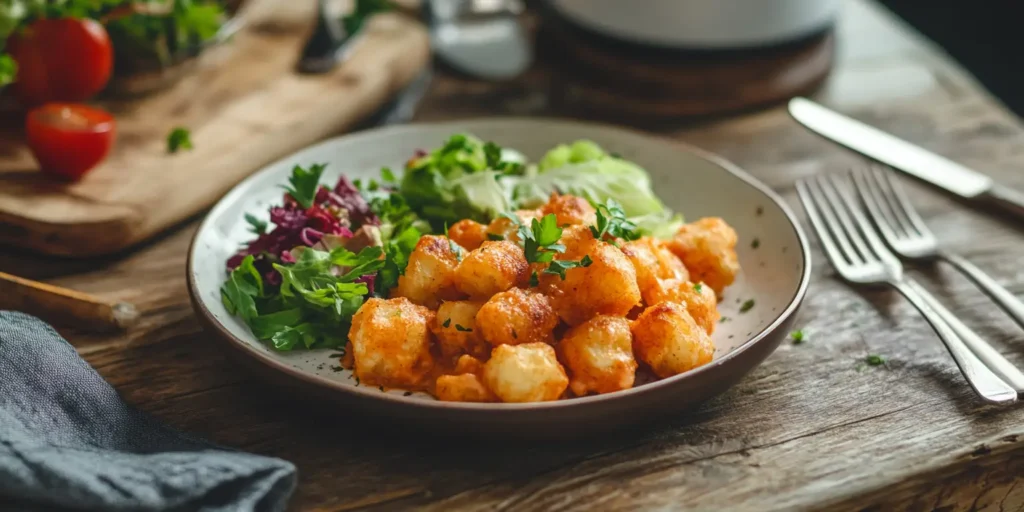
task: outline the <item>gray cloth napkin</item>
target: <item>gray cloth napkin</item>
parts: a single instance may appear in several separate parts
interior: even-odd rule
[[[122,511],[172,510],[205,511],[283,511],[296,485],[296,469],[291,463],[282,460],[233,451],[175,431],[123,402],[115,390],[78,356],[74,348],[49,326],[32,316],[0,310],[0,510],[89,510]]]

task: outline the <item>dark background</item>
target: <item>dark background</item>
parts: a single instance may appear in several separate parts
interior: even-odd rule
[[[1024,0],[881,0],[885,5],[921,32],[944,48],[948,53],[975,76],[987,88],[1019,116],[1024,116],[1024,27]]]

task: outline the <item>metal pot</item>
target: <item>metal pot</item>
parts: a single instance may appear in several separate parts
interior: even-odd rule
[[[842,0],[548,0],[552,7],[567,20],[595,32],[632,42],[667,47],[693,49],[729,49],[776,45],[800,39],[831,27]]]

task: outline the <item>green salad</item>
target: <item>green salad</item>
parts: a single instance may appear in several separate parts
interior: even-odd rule
[[[527,162],[519,153],[468,134],[454,134],[438,148],[413,154],[400,173],[388,168],[381,169],[379,179],[350,181],[343,175],[333,187],[321,182],[325,165],[295,166],[286,186],[282,204],[271,207],[266,215],[245,214],[254,238],[227,261],[229,275],[222,288],[222,299],[228,311],[244,320],[255,335],[278,350],[340,348],[346,343],[351,318],[369,296],[386,297],[404,271],[410,255],[422,235],[447,233],[448,226],[466,218],[486,224],[515,210],[537,208],[554,192],[582,197],[596,206],[601,232],[670,237],[684,221],[670,210],[654,195],[647,172],[636,164],[604,150],[594,142],[581,140],[551,148],[538,162]],[[544,220],[520,227],[522,243],[544,243],[545,230],[558,230],[552,217],[550,227]]]

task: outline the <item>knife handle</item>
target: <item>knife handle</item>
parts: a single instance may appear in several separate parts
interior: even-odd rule
[[[1024,193],[1003,185],[995,184],[982,195],[987,201],[1010,213],[1019,218],[1024,219]]]

